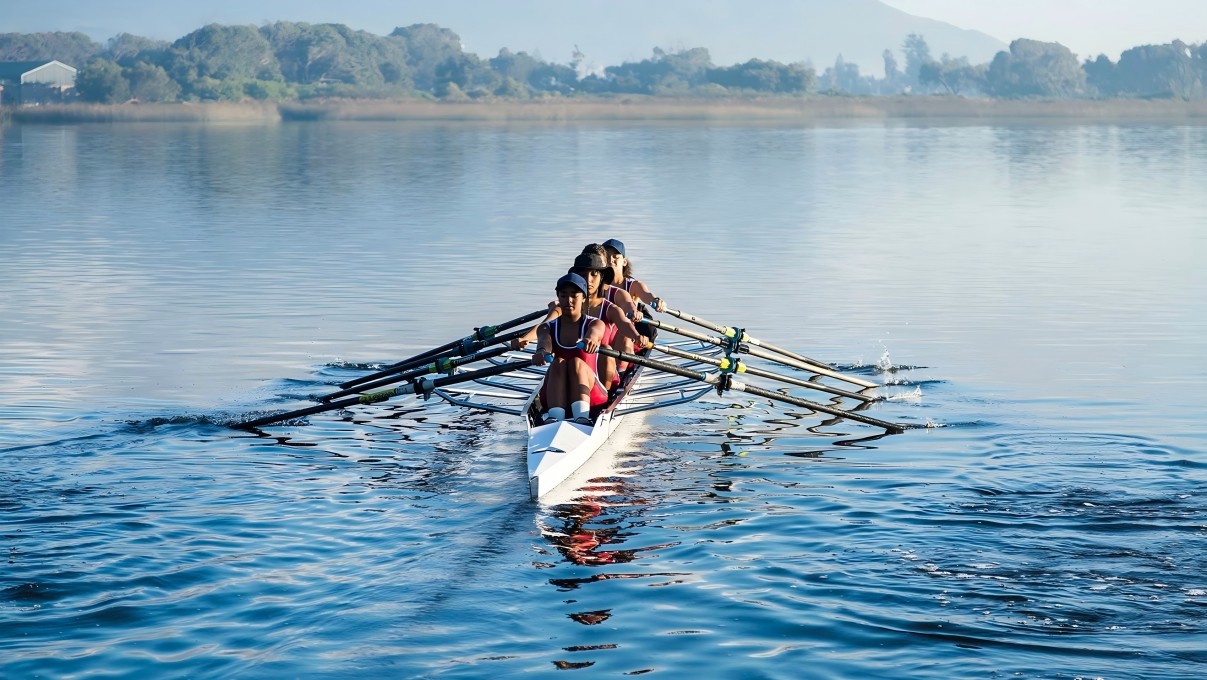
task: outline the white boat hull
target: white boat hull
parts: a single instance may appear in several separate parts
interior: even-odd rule
[[[622,420],[624,416],[614,416],[611,411],[606,411],[598,417],[594,426],[582,425],[564,421],[532,427],[529,431],[527,456],[528,472],[531,498],[537,499],[560,484],[587,462],[606,441]]]

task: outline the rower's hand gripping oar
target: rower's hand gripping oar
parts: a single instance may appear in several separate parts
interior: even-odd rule
[[[620,360],[677,375],[694,379],[717,387],[719,391],[734,390],[793,405],[882,428],[889,433],[896,434],[904,431],[905,426],[885,421],[869,416],[821,404],[797,397],[749,385],[733,379],[733,374],[724,372],[710,373],[695,371],[679,366],[604,347],[597,350],[600,355],[613,357]]]
[[[819,375],[827,376],[865,388],[878,387],[874,383],[854,377],[845,375],[834,370],[825,368],[814,363],[804,362],[784,356],[778,356],[749,343],[739,341],[735,338],[724,338],[709,336],[651,319],[643,319],[640,323],[646,323],[653,327],[703,342],[726,348],[735,348],[739,352],[748,354]]]
[[[497,325],[477,328],[473,334],[393,364],[374,373],[340,384],[341,388],[346,389],[354,387],[411,369],[437,357],[455,355],[462,356],[471,354],[489,345],[507,342],[516,337],[521,337],[528,331],[498,337],[499,332],[521,325],[545,316],[549,310],[543,309]]]
[[[235,429],[251,429],[277,422],[357,405],[378,403],[400,395],[417,394],[427,398],[437,388],[501,374],[530,367],[531,359],[521,359],[469,372],[436,378],[416,378],[407,384],[398,387],[331,402],[289,412],[261,418],[232,425]]]

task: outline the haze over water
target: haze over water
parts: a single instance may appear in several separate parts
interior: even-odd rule
[[[372,124],[8,126],[0,131],[0,552],[0,676],[439,677],[610,675],[809,677],[1197,677],[1207,659],[1205,400],[1207,396],[1207,128],[1157,125],[889,124],[759,127],[660,124],[532,126]],[[506,418],[405,399],[248,435],[222,426],[241,416],[297,407],[367,370],[541,307],[581,245],[613,237],[626,241],[638,275],[673,305],[886,384],[868,415],[927,428],[893,435],[730,394],[652,413],[623,431],[589,489],[537,505],[527,498],[522,427]]]

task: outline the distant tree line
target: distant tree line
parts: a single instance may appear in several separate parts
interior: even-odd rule
[[[118,35],[102,46],[81,33],[0,34],[0,61],[59,60],[79,67],[76,88],[82,100],[109,103],[139,101],[287,100],[323,97],[388,98],[419,96],[455,100],[500,97],[515,99],[593,94],[720,96],[739,94],[784,94],[879,95],[921,93],[1016,98],[1078,98],[1109,97],[1203,99],[1207,77],[1207,43],[1192,46],[1181,42],[1136,47],[1123,53],[1117,63],[1102,55],[1082,63],[1061,44],[1019,38],[987,64],[970,64],[965,57],[933,56],[923,36],[910,34],[901,46],[903,66],[890,48],[883,51],[884,78],[861,75],[859,66],[840,57],[820,74],[807,63],[786,64],[756,59],[731,66],[715,67],[707,49],[701,47],[670,52],[655,48],[650,58],[589,71],[584,55],[576,50],[568,64],[549,63],[529,54],[504,49],[488,60],[464,51],[457,33],[431,23],[400,27],[385,37],[342,25],[278,22],[261,26],[211,24],[170,43],[127,34]]]

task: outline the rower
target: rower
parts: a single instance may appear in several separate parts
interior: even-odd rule
[[[657,311],[665,310],[665,304],[653,294],[647,285],[632,277],[632,265],[626,254],[624,243],[617,239],[609,239],[602,244],[605,249],[610,266],[614,269],[613,280],[618,283],[614,284],[628,293],[635,300],[649,305]]]
[[[602,319],[608,327],[602,344],[606,347],[632,353],[641,340],[638,330],[619,305],[608,300],[606,296],[606,284],[610,279],[612,270],[598,254],[585,252],[576,257],[570,273],[580,275],[587,283],[587,299],[584,313]],[[620,382],[616,360],[610,357],[602,357],[599,364],[599,374],[605,386],[610,390]]]
[[[630,294],[618,285],[620,280],[614,270],[608,263],[608,254],[606,249],[602,244],[592,243],[585,247],[581,253],[597,256],[602,263],[605,269],[603,285],[603,291],[608,301],[619,306],[624,313],[629,319],[637,320],[641,318],[636,302]]]
[[[560,315],[537,328],[537,350],[532,359],[534,365],[544,365],[549,354],[553,357],[541,389],[540,399],[545,410],[542,419],[545,424],[567,419],[567,410],[574,423],[592,425],[591,410],[607,403],[607,393],[596,372],[597,353],[606,332],[605,322],[585,314],[585,303],[588,293],[588,283],[579,274],[568,274],[558,279],[556,284],[557,304]]]

